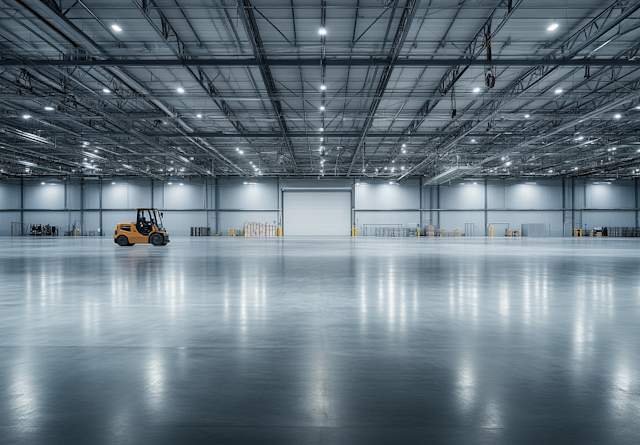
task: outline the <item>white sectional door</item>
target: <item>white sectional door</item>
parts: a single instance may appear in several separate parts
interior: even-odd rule
[[[283,216],[284,220],[283,235],[288,236],[296,236],[300,235],[309,236],[317,235],[326,236],[349,236],[351,225],[351,191],[283,191]]]

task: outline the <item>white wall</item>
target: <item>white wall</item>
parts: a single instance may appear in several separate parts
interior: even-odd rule
[[[129,221],[135,218],[134,207],[153,206],[164,211],[165,224],[172,235],[188,235],[191,226],[207,226],[226,235],[229,228],[241,229],[245,222],[280,223],[281,188],[305,188],[344,187],[352,189],[353,223],[363,235],[365,225],[401,225],[409,228],[422,221],[422,228],[431,223],[448,231],[465,228],[465,223],[474,223],[476,235],[483,236],[486,223],[508,222],[511,228],[520,228],[521,224],[538,222],[548,224],[551,236],[562,236],[564,223],[566,227],[639,226],[637,206],[638,185],[636,181],[620,180],[606,184],[591,180],[571,179],[561,180],[493,180],[455,181],[436,187],[420,187],[418,179],[408,180],[397,186],[382,180],[318,179],[190,179],[166,181],[132,178],[111,180],[86,179],[83,187],[79,181],[39,180],[20,180],[0,180],[0,235],[9,235],[11,222],[54,224],[66,230],[75,224],[86,232],[95,231],[102,226],[105,234],[110,235],[116,222]]]

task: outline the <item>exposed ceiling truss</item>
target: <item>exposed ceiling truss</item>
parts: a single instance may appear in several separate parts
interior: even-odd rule
[[[305,177],[377,177],[398,180],[418,176],[437,182],[451,176],[531,178],[578,176],[633,178],[640,176],[640,0],[567,0],[561,7],[552,0],[459,0],[356,0],[349,2],[290,0],[281,1],[247,0],[0,0],[0,177],[140,176],[161,180],[176,176]]]

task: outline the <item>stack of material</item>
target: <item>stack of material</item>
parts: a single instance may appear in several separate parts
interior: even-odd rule
[[[276,230],[278,226],[271,224],[259,222],[249,222],[245,223],[244,230],[244,236],[251,237],[273,237],[277,236]]]
[[[435,237],[435,226],[433,225],[429,225],[425,235],[433,237],[434,235]]]
[[[191,227],[190,230],[190,236],[211,236],[211,229],[208,227]]]

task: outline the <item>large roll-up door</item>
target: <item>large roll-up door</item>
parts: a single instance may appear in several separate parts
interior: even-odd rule
[[[350,236],[351,224],[351,191],[337,190],[335,191],[283,191],[283,215],[284,221],[283,234],[286,236],[307,235],[305,236],[322,235]]]

